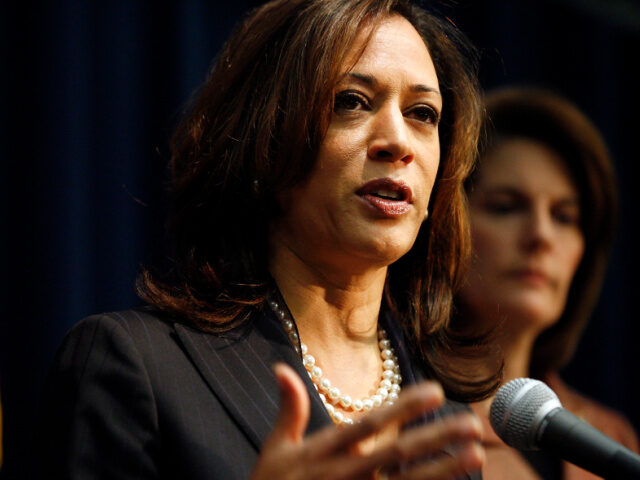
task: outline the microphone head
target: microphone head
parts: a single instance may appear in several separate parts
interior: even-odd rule
[[[561,403],[555,393],[543,382],[528,378],[517,378],[502,386],[496,394],[490,409],[490,422],[497,435],[508,445],[521,450],[533,450],[537,449],[538,434],[545,418],[551,411],[561,407]]]

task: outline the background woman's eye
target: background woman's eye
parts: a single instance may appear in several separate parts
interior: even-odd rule
[[[485,205],[486,210],[492,214],[501,215],[507,214],[512,212],[516,210],[518,206],[512,202],[490,202]]]
[[[408,115],[421,121],[427,123],[437,124],[439,120],[438,112],[433,108],[425,105],[415,107],[409,111]]]
[[[579,225],[580,221],[580,214],[578,208],[571,208],[567,209],[559,209],[553,212],[553,216],[558,223],[565,225]]]
[[[366,98],[360,94],[352,91],[344,91],[336,94],[334,100],[334,111],[345,110],[355,110],[367,107],[368,105]]]

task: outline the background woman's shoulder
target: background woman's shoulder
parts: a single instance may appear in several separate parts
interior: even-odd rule
[[[563,406],[574,414],[587,422],[594,427],[628,448],[636,452],[640,449],[637,435],[628,419],[620,413],[594,400],[575,390],[565,383],[556,372],[547,375],[543,380],[554,390]]]

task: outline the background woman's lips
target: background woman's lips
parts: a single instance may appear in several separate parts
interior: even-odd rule
[[[405,214],[411,208],[412,198],[412,193],[411,189],[405,182],[401,181],[393,180],[389,178],[380,178],[368,182],[355,192],[362,198],[365,202],[383,216],[391,218]]]
[[[511,276],[531,284],[538,285],[548,285],[552,283],[550,277],[544,271],[536,269],[522,268],[524,269],[518,269],[511,271]]]

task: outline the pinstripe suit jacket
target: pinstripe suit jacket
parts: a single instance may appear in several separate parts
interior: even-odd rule
[[[73,328],[66,337],[56,356],[43,397],[36,452],[40,478],[52,479],[64,478],[81,479],[248,479],[263,442],[272,429],[278,413],[279,391],[270,366],[281,360],[292,366],[304,381],[310,394],[311,412],[307,434],[332,423],[279,321],[271,314],[261,314],[242,328],[220,335],[207,334],[178,323],[148,308],[88,317]],[[386,319],[388,332],[398,354],[405,383],[416,382],[398,326]]]

